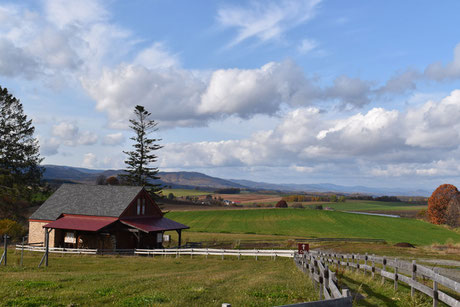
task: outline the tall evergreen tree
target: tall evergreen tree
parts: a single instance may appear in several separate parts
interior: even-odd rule
[[[3,180],[3,185],[12,188],[21,188],[21,190],[31,190],[28,188],[38,186],[42,176],[43,170],[40,166],[42,159],[39,154],[39,148],[38,141],[33,136],[35,128],[32,125],[32,120],[28,120],[24,112],[23,107],[19,100],[9,94],[7,89],[0,86],[0,174],[9,180]]]
[[[160,190],[160,184],[152,184],[152,180],[159,179],[158,175],[158,168],[149,166],[157,161],[157,157],[154,152],[163,147],[156,143],[162,139],[150,138],[149,135],[157,130],[157,124],[154,120],[150,119],[151,113],[146,110],[143,106],[137,105],[134,110],[135,118],[130,120],[130,128],[134,130],[135,136],[129,138],[134,141],[134,150],[130,151],[122,151],[129,156],[125,162],[127,166],[125,170],[126,174],[121,175],[123,180],[128,184],[132,185],[149,186],[152,192],[156,192]]]

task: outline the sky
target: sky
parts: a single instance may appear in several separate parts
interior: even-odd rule
[[[157,165],[161,171],[198,171],[213,176],[278,183],[316,183],[433,189],[444,182],[460,186],[460,36],[459,1],[361,1],[320,0],[236,1],[82,0],[76,1],[58,0],[0,1],[0,85],[21,100],[28,118],[32,118],[44,163],[99,169],[124,169],[125,151],[132,149],[130,122],[135,105],[144,105],[160,128],[151,137],[161,138]]]

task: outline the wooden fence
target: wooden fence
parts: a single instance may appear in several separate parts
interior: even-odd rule
[[[296,258],[304,267],[308,262],[310,270],[312,266],[311,261],[318,263],[318,266],[329,263],[339,267],[356,270],[362,270],[364,273],[369,272],[373,277],[377,274],[381,276],[383,283],[386,279],[393,280],[395,292],[398,288],[398,282],[401,282],[411,287],[411,295],[414,296],[416,290],[417,290],[429,296],[433,299],[433,306],[437,306],[439,300],[450,306],[460,307],[460,301],[443,291],[439,289],[439,286],[445,287],[450,292],[454,292],[456,296],[460,296],[460,283],[439,274],[436,269],[431,269],[423,265],[417,264],[415,260],[411,262],[401,260],[394,258],[390,258],[371,255],[329,253],[317,251],[312,251],[303,255],[297,255]],[[320,272],[315,275],[312,272],[315,282]],[[433,287],[429,287],[426,283],[428,279]]]
[[[315,287],[319,292],[319,298],[328,300],[333,299],[344,299],[340,301],[344,304],[339,306],[351,306],[352,300],[350,291],[347,289],[340,289],[338,283],[335,273],[330,270],[327,263],[315,256],[309,253],[303,254],[304,255],[295,253],[294,262],[304,273],[308,273],[313,282]]]
[[[182,249],[137,249],[133,252],[137,255],[145,255],[149,256],[162,255],[174,255],[177,257],[184,255],[189,255],[192,257],[196,255],[213,256],[221,256],[223,260],[224,256],[234,256],[238,257],[238,259],[242,256],[251,256],[256,258],[256,261],[260,257],[271,257],[275,259],[278,257],[286,257],[290,258],[294,257],[295,250],[259,250],[221,249],[199,248],[190,248],[186,249],[180,248]]]
[[[113,250],[83,249],[61,248],[49,247],[49,253],[74,254],[129,254],[150,256],[163,255],[163,256],[172,255],[177,257],[189,255],[192,257],[197,255],[212,256],[220,256],[223,258],[226,256],[235,256],[239,258],[242,256],[252,256],[257,258],[260,257],[284,257],[293,258],[295,251],[293,250],[250,250],[228,249],[193,248],[167,249],[147,249]],[[44,252],[46,251],[45,247],[41,247],[28,245],[24,245],[16,244],[16,250],[32,251],[39,252]]]

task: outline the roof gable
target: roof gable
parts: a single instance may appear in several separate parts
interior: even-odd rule
[[[70,184],[63,184],[60,188],[45,201],[32,215],[29,219],[48,220],[56,220],[62,214],[88,215],[95,216],[119,217],[136,196],[143,190],[143,187],[133,186],[117,186]]]

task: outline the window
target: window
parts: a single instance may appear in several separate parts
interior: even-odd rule
[[[145,215],[145,199],[142,199],[142,215]]]
[[[138,199],[137,202],[137,215],[140,215],[141,210],[141,206],[140,199]]]
[[[75,244],[76,242],[75,234],[72,232],[66,232],[64,240],[64,243],[70,243]]]

